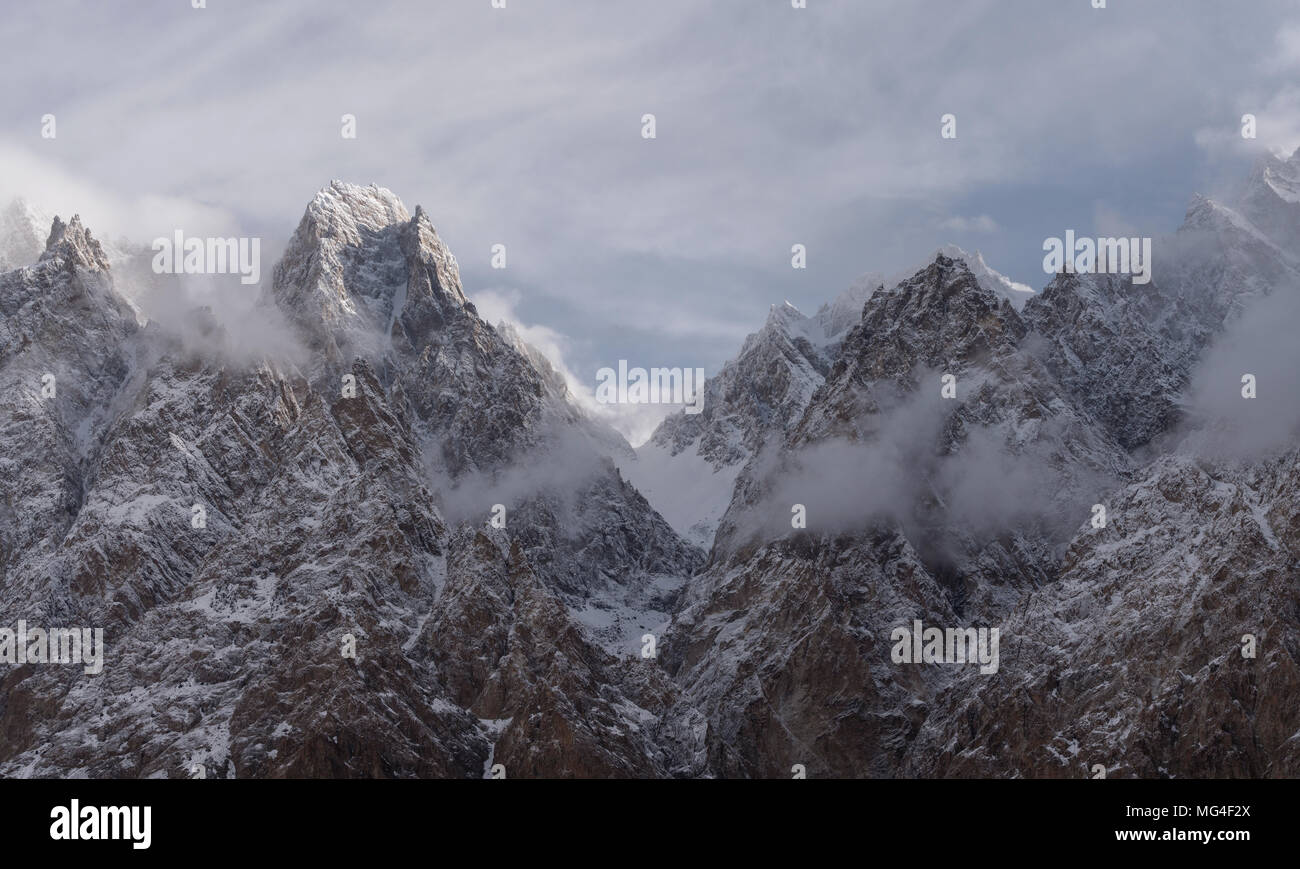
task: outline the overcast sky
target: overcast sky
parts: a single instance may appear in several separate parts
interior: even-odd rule
[[[866,271],[897,272],[947,242],[982,251],[992,267],[1041,290],[1044,237],[1130,230],[1153,236],[1176,229],[1193,192],[1215,195],[1246,172],[1258,149],[1291,150],[1300,139],[1300,5],[1292,0],[1111,0],[1099,11],[1087,0],[812,0],[794,10],[789,0],[510,0],[502,11],[486,0],[260,2],[212,0],[196,11],[188,0],[44,1],[5,15],[0,124],[0,196],[20,193],[53,212],[77,211],[100,236],[218,235],[234,230],[263,237],[272,251],[291,233],[313,193],[333,178],[388,186],[412,208],[422,203],[460,262],[466,291],[491,319],[508,314],[592,388],[603,365],[702,366],[711,375],[783,299],[810,313]],[[1238,133],[1244,111],[1258,115],[1259,140],[1245,142]],[[491,245],[507,244],[508,269],[490,269]],[[808,269],[789,267],[793,243],[807,245]],[[957,139],[939,136],[943,113],[957,115]],[[344,113],[357,116],[356,140],[339,135]],[[41,116],[56,115],[57,139],[41,138]],[[657,139],[641,138],[644,113],[656,114]]]

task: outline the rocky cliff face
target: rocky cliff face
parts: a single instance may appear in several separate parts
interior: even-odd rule
[[[1154,283],[1144,289],[1117,275],[1060,275],[1019,309],[984,289],[966,264],[941,255],[911,279],[870,295],[827,376],[769,459],[748,462],[719,528],[709,566],[693,583],[669,639],[669,668],[709,723],[707,770],[726,775],[784,775],[797,762],[811,775],[1055,777],[1120,776],[1295,776],[1300,715],[1288,701],[1297,675],[1297,562],[1292,537],[1295,448],[1280,442],[1268,459],[1242,462],[1198,457],[1181,412],[1192,371],[1233,320],[1269,293],[1297,292],[1289,223],[1279,218],[1255,224],[1240,212],[1197,198]],[[992,674],[970,665],[896,663],[891,632],[918,622],[927,626],[1000,629],[1000,666]],[[1290,206],[1272,185],[1243,205],[1276,217]],[[953,374],[956,398],[934,401],[941,374]],[[806,502],[806,528],[791,527],[791,502]],[[903,476],[884,473],[872,464],[882,459],[907,468]]]
[[[1203,465],[1186,456],[1164,456],[1109,499],[1113,521],[1104,529],[1084,531],[1072,540],[1057,581],[1028,595],[1020,608],[1003,619],[1003,665],[994,679],[965,672],[941,695],[899,771],[905,774],[960,776],[1086,777],[1100,764],[1110,777],[1293,777],[1297,770],[1297,714],[1292,701],[1299,679],[1295,551],[1273,529],[1277,509],[1291,512],[1268,494],[1275,474],[1294,474],[1295,452],[1252,484],[1238,473]],[[1257,658],[1241,654],[1247,637],[1258,639]]]
[[[54,222],[37,256],[0,276],[0,459],[11,483],[0,511],[0,626],[103,627],[103,672],[39,661],[0,664],[0,775],[21,776],[247,776],[788,776],[797,764],[813,776],[1093,776],[1300,775],[1296,694],[1300,648],[1300,460],[1291,442],[1251,459],[1198,455],[1183,408],[1197,367],[1233,321],[1276,293],[1296,291],[1290,161],[1265,164],[1231,208],[1198,198],[1149,286],[1108,275],[1059,275],[1032,299],[973,255],[945,248],[908,276],[867,279],[810,318],[782,305],[706,388],[703,414],[672,416],[634,459],[625,442],[577,408],[558,373],[511,329],[487,325],[464,295],[455,261],[422,208],[411,213],[389,190],[333,182],[312,200],[261,300],[268,319],[288,323],[282,349],[248,358],[207,312],[195,311],[182,330],[141,321],[115,262],[77,219]],[[922,625],[1001,632],[996,666],[898,662],[895,631]]]
[[[36,663],[6,668],[0,760],[7,774],[180,776],[199,763],[213,776],[481,776],[497,742],[518,774],[653,774],[664,770],[656,745],[639,736],[606,757],[597,749],[608,730],[650,733],[671,687],[659,671],[633,662],[643,632],[656,629],[702,555],[681,542],[593,446],[610,438],[547,386],[544,375],[477,316],[461,291],[454,262],[420,209],[411,217],[391,193],[335,183],[313,200],[265,298],[295,326],[293,338],[309,349],[303,366],[272,356],[249,364],[222,354],[220,333],[195,348],[177,335],[139,326],[132,308],[114,291],[108,261],[79,222],[57,223],[39,263],[3,277],[6,459],[21,486],[9,495],[3,517],[5,614],[9,624],[103,626],[107,650],[101,675]],[[529,471],[549,456],[565,462],[542,477]],[[55,398],[41,397],[45,370],[57,377]],[[487,528],[496,501],[504,507],[504,529]],[[220,332],[200,311],[191,333]],[[451,503],[461,531],[449,527],[439,501]],[[471,629],[480,616],[503,633]],[[342,655],[345,637],[356,644],[355,658]]]

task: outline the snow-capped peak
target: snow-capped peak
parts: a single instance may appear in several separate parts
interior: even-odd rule
[[[1256,164],[1239,195],[1231,204],[1233,209],[1270,240],[1286,250],[1293,250],[1300,239],[1300,150],[1285,159],[1269,154],[1262,157]]]
[[[1012,280],[988,266],[979,251],[969,252],[953,244],[946,244],[935,253],[965,262],[981,286],[999,298],[1008,300],[1018,312],[1036,292],[1029,286]]]
[[[1029,286],[1012,280],[988,266],[979,250],[972,253],[952,244],[947,244],[933,252],[921,265],[889,275],[878,272],[864,273],[831,302],[822,306],[814,316],[824,336],[823,343],[829,346],[841,340],[861,318],[863,305],[878,288],[891,289],[913,276],[916,272],[941,255],[965,263],[981,286],[999,298],[1007,299],[1018,312],[1036,292]]]
[[[367,356],[385,353],[397,322],[415,307],[421,328],[426,328],[467,307],[455,259],[438,236],[426,212],[418,206],[413,216],[391,190],[374,185],[363,187],[336,180],[315,194],[276,268],[270,294],[273,302],[312,337],[309,343],[352,347],[351,352]]]
[[[774,304],[770,306],[767,322],[769,324],[787,324],[804,320],[806,316],[787,300],[779,305]]]
[[[1247,182],[1248,191],[1259,186],[1265,186],[1285,202],[1294,203],[1300,202],[1300,148],[1285,158],[1268,153],[1258,161]]]
[[[83,225],[79,215],[74,215],[66,225],[57,215],[53,220],[52,225],[41,260],[63,257],[86,267],[108,270],[109,262],[100,244]]]
[[[407,223],[412,216],[398,197],[389,189],[372,184],[364,187],[335,179],[317,193],[306,209],[305,219],[309,218],[315,222],[317,236],[334,236],[353,244],[360,243],[363,230],[375,231],[396,223]]]

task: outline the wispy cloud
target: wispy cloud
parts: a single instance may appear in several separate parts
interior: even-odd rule
[[[941,221],[939,225],[941,229],[963,234],[974,233],[992,233],[997,231],[1001,228],[993,218],[984,214],[972,217],[954,216]]]
[[[541,354],[562,377],[575,402],[593,418],[603,421],[623,435],[635,447],[647,440],[664,417],[678,408],[663,404],[609,404],[597,402],[595,394],[596,369],[581,373],[573,371],[566,358],[572,351],[572,342],[569,337],[549,327],[525,322],[515,309],[520,299],[519,292],[488,289],[473,293],[470,298],[482,318],[494,325],[504,323],[512,327],[527,344]]]
[[[577,370],[629,354],[629,343],[661,338],[665,352],[715,368],[782,297],[811,311],[869,268],[889,272],[912,265],[904,255],[935,249],[958,231],[979,233],[991,266],[1021,280],[1036,274],[1044,225],[1060,226],[1063,210],[1088,210],[1101,193],[1123,214],[1156,183],[1191,193],[1205,129],[1235,131],[1243,104],[1262,103],[1260,128],[1279,141],[1300,138],[1300,105],[1279,81],[1296,56],[1289,2],[1270,0],[1229,8],[1214,0],[1153,0],[1101,9],[1033,0],[929,0],[897,5],[821,0],[802,10],[749,0],[663,0],[649,5],[580,0],[492,5],[381,0],[365,5],[317,0],[264,4],[83,4],[50,0],[9,18],[0,74],[8,84],[0,117],[3,177],[49,186],[56,199],[61,174],[84,179],[107,200],[129,204],[102,221],[151,236],[155,223],[235,221],[250,234],[287,236],[313,192],[335,177],[382,184],[429,211],[473,284],[498,285],[486,268],[492,243],[510,245],[510,285],[528,289],[521,310],[560,334],[592,336],[574,349]],[[796,241],[809,247],[809,269],[789,269],[789,248]],[[41,140],[39,118],[57,115],[58,140]],[[940,138],[940,116],[956,114],[958,138]],[[1160,214],[1175,224],[1185,203],[1171,196]],[[357,139],[339,136],[344,113],[357,116]],[[644,113],[657,117],[657,139],[640,138]],[[98,204],[75,205],[94,227]]]

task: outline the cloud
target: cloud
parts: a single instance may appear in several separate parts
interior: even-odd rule
[[[974,217],[953,216],[940,222],[939,228],[959,233],[991,233],[999,231],[1000,227],[994,219],[987,215],[982,214]]]
[[[1238,98],[1235,102],[1236,110],[1223,124],[1199,128],[1194,135],[1195,142],[1211,159],[1222,160],[1233,156],[1256,158],[1265,153],[1272,153],[1278,156],[1289,156],[1300,144],[1300,88],[1288,83],[1266,95],[1255,92]],[[1243,139],[1241,118],[1246,114],[1255,115],[1256,139]]]
[[[666,415],[680,408],[664,404],[604,404],[597,401],[595,395],[596,369],[592,369],[588,378],[572,371],[566,359],[572,348],[572,342],[568,337],[548,327],[525,322],[515,311],[521,297],[517,291],[489,289],[471,293],[470,298],[483,319],[493,325],[504,322],[512,327],[526,343],[539,352],[562,377],[575,403],[592,418],[605,422],[625,437],[633,447],[646,442]]]
[[[1276,35],[1274,49],[1265,59],[1262,65],[1265,71],[1279,74],[1286,73],[1300,67],[1300,22],[1293,22],[1279,27]]]
[[[573,430],[553,430],[545,433],[540,445],[507,467],[488,472],[471,472],[452,479],[437,469],[438,462],[426,458],[426,466],[438,505],[445,519],[453,525],[469,522],[486,523],[495,504],[502,504],[508,513],[538,498],[559,503],[561,515],[573,514],[575,501],[590,482],[609,470],[606,460],[593,451],[586,440],[575,436]],[[581,530],[561,523],[561,527],[573,536],[580,536]]]
[[[1093,231],[1096,236],[1105,238],[1118,237],[1134,238],[1143,236],[1137,224],[1131,221],[1117,210],[1104,202],[1099,201],[1094,203],[1093,210]]]
[[[1059,540],[1067,539],[1086,514],[1081,493],[1102,492],[1117,482],[1075,463],[1063,463],[1053,451],[1067,435],[1063,421],[1046,420],[1037,440],[1009,451],[1005,429],[966,424],[960,441],[951,442],[953,407],[934,390],[895,394],[882,384],[865,390],[856,406],[871,409],[856,422],[865,432],[860,440],[832,439],[785,450],[769,443],[745,473],[756,481],[756,505],[727,516],[735,530],[728,535],[737,540],[770,540],[791,534],[791,505],[805,505],[808,531],[819,535],[859,532],[867,527],[883,525],[901,528],[917,544],[933,554],[956,552],[958,532],[986,540],[1011,531],[1032,527]],[[937,382],[938,372],[921,373],[918,382]]]
[[[110,272],[115,290],[132,302],[140,316],[180,340],[187,349],[223,356],[240,364],[268,357],[291,363],[303,363],[306,351],[277,308],[260,304],[262,286],[270,281],[271,267],[284,246],[280,240],[263,239],[260,247],[262,284],[244,285],[238,275],[160,275],[152,273],[152,239],[181,230],[188,237],[238,237],[246,234],[233,212],[183,197],[152,192],[146,187],[125,195],[23,150],[0,143],[0,206],[19,196],[37,212],[69,219],[74,213],[115,258]]]
[[[239,235],[239,222],[230,210],[205,204],[184,196],[152,191],[146,183],[129,193],[120,193],[51,160],[40,157],[23,148],[0,142],[0,204],[19,196],[39,211],[69,219],[74,214],[80,214],[84,225],[101,241],[125,239],[142,244],[162,235],[170,236],[175,228],[183,229],[188,235],[211,236]]]
[[[1254,302],[1207,351],[1193,374],[1186,402],[1190,430],[1181,448],[1206,457],[1251,460],[1293,448],[1300,433],[1300,393],[1295,388],[1295,372],[1300,369],[1300,342],[1295,341],[1295,329],[1300,320],[1300,287],[1284,287]],[[1256,398],[1243,397],[1245,375],[1254,376]]]
[[[236,365],[254,364],[266,360],[305,367],[311,358],[297,331],[274,304],[256,294],[257,288],[240,285],[238,276],[172,275],[145,274],[140,267],[143,263],[131,263],[125,269],[119,266],[113,273],[114,287],[130,299],[144,319],[170,337],[180,341],[188,351],[219,358]]]
[[[1105,182],[1137,200],[1149,194],[1153,173],[1178,174],[1189,193],[1197,129],[1236,125],[1236,100],[1253,91],[1280,101],[1265,109],[1281,140],[1300,135],[1299,115],[1262,65],[1239,62],[1269,45],[1289,64],[1295,40],[1274,38],[1290,4],[1264,0],[1227,12],[1217,0],[1157,0],[1102,9],[1033,0],[920,0],[902,5],[822,1],[803,9],[749,0],[664,0],[651,4],[611,4],[604,0],[509,4],[374,0],[363,15],[343,0],[189,8],[74,4],[51,0],[9,20],[0,77],[21,84],[42,70],[40,86],[9,88],[0,122],[0,178],[21,179],[33,155],[64,173],[90,180],[114,209],[80,196],[56,209],[81,211],[93,230],[154,238],[164,226],[202,227],[229,219],[251,235],[288,236],[314,192],[332,178],[379,183],[427,209],[471,276],[494,243],[508,243],[519,283],[537,291],[529,316],[560,334],[594,336],[575,351],[586,360],[625,357],[631,340],[659,334],[709,367],[724,360],[771,302],[786,298],[813,310],[869,267],[889,272],[911,264],[864,242],[900,228],[918,253],[948,242],[943,214],[989,236],[990,264],[1007,274],[1029,274],[1040,259],[1041,225],[1061,225],[1059,209]],[[792,275],[788,250],[795,241],[809,245],[810,268]],[[38,119],[47,111],[58,116],[58,140],[40,140]],[[941,139],[939,117],[951,111],[958,117],[958,139]],[[357,139],[340,138],[340,116],[357,116]],[[640,117],[656,114],[658,138],[642,140]],[[1142,213],[1117,196],[1117,210]],[[998,213],[998,231],[983,220]]]
[[[1233,155],[1255,157],[1268,151],[1280,156],[1289,156],[1300,144],[1300,89],[1293,84],[1293,72],[1300,67],[1300,20],[1277,22],[1271,51],[1266,52],[1253,67],[1256,76],[1235,90],[1231,98],[1232,114],[1221,123],[1199,127],[1194,134],[1196,144],[1215,160]],[[1255,116],[1255,138],[1247,139],[1242,136],[1242,117],[1247,114]]]

